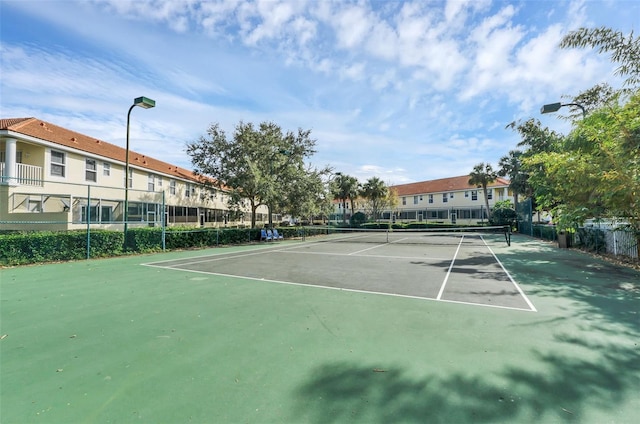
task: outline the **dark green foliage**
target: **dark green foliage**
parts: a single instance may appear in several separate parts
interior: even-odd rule
[[[579,228],[577,231],[577,247],[593,252],[598,253],[606,253],[606,247],[605,234],[603,230],[592,228]]]
[[[0,265],[18,265],[43,262],[50,262],[85,259],[87,255],[87,231],[80,231],[54,232],[24,232],[4,235],[0,235]],[[119,232],[96,230],[90,233],[90,257],[94,258],[118,255],[122,253],[123,234]]]
[[[516,222],[517,214],[515,210],[511,208],[495,208],[492,213],[490,221],[490,225],[509,225],[514,226]]]
[[[0,266],[10,266],[59,261],[80,260],[87,258],[87,239],[89,239],[90,247],[89,258],[118,256],[124,253],[123,249],[124,233],[119,231],[95,230],[91,231],[88,238],[85,229],[76,231],[44,232],[19,232],[0,234]],[[173,228],[165,230],[165,249],[170,250],[211,247],[222,245],[242,244],[260,241],[260,231],[256,229],[210,229]],[[127,231],[128,243],[126,253],[148,253],[162,251],[162,228],[132,228]],[[288,227],[277,230],[286,239],[303,236],[299,228]]]
[[[390,226],[388,222],[382,222],[378,223],[367,223],[362,226],[363,228],[378,229],[416,229],[439,228],[459,228],[459,225],[451,224],[439,224],[422,222],[398,223],[391,224]]]
[[[534,237],[549,241],[555,241],[557,238],[557,228],[553,225],[533,225],[532,232],[533,237]]]
[[[365,214],[362,212],[358,212],[354,214],[353,214],[350,219],[350,225],[353,227],[358,227],[365,223],[367,219]]]

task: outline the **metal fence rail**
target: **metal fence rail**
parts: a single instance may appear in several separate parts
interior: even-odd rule
[[[638,234],[632,229],[628,227],[605,226],[592,226],[579,228],[575,238],[576,246],[600,253],[604,253],[619,257],[626,257],[634,260],[638,260]]]

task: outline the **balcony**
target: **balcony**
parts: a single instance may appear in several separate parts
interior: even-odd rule
[[[5,163],[0,161],[0,181],[3,183],[8,183],[20,185],[37,186],[43,186],[43,168],[38,166],[28,165],[20,163],[16,163],[14,177],[9,180],[5,172]]]

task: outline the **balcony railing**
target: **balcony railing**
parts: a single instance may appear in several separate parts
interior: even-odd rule
[[[43,186],[43,168],[38,166],[28,165],[20,163],[15,164],[16,168],[15,169],[14,177],[10,179],[6,176],[5,169],[5,163],[0,161],[0,174],[2,182],[14,183],[20,185]]]

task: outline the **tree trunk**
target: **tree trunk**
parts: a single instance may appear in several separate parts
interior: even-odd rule
[[[346,199],[343,198],[342,201],[342,212],[343,224],[347,223],[346,222]]]
[[[255,205],[254,201],[252,199],[251,202],[252,215],[251,220],[251,228],[256,228],[256,213],[257,207],[260,205]]]
[[[489,221],[491,218],[491,211],[489,206],[489,202],[487,190],[487,186],[483,186],[483,191],[485,202],[485,203],[487,210],[487,215]]]

